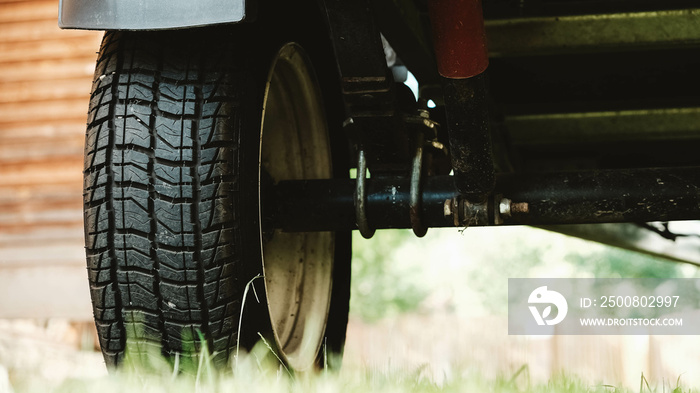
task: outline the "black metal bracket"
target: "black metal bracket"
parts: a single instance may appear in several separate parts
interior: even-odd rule
[[[455,173],[455,185],[463,196],[473,202],[481,202],[493,191],[495,179],[487,95],[486,77],[483,73],[472,78],[462,79],[444,79],[443,88],[449,137],[450,153],[453,169]]]
[[[374,174],[403,172],[408,166],[410,158],[407,140],[398,108],[393,78],[387,65],[380,33],[376,23],[368,0],[318,0],[326,13],[328,27],[340,76],[346,118],[344,126],[350,140],[358,150],[364,150],[369,168]]]

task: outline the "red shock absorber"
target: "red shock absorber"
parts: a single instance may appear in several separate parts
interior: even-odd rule
[[[429,0],[429,13],[431,21],[434,46],[437,60],[438,71],[443,77],[455,79],[471,78],[484,72],[488,65],[488,56],[481,0]]]
[[[495,175],[491,143],[490,120],[488,104],[488,95],[485,71],[488,65],[488,57],[481,0],[429,0],[429,9],[438,68],[438,72],[442,75],[443,94],[451,161],[455,177],[455,185],[461,195],[471,202],[484,202],[493,191],[495,184]]]

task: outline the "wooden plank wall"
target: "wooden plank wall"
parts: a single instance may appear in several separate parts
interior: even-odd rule
[[[35,318],[66,317],[76,319],[91,319],[91,313],[84,257],[82,221],[82,177],[85,122],[94,66],[102,32],[61,31],[57,26],[58,0],[0,0],[0,318]]]

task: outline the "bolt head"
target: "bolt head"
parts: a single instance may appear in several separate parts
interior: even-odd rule
[[[506,198],[503,198],[499,203],[499,212],[502,217],[510,217],[511,215],[511,200]]]

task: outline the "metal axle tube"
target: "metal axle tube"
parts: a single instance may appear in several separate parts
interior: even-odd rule
[[[426,227],[478,226],[527,224],[534,225],[665,221],[700,219],[700,167],[618,170],[531,174],[502,174],[497,177],[496,190],[485,202],[474,204],[460,197],[451,176],[425,177],[422,189],[422,220]],[[349,179],[284,181],[273,186],[271,198],[263,211],[265,222],[285,231],[329,231],[357,229],[353,195],[356,181]],[[411,228],[409,209],[410,201],[410,179],[406,177],[368,178],[366,186],[366,213],[369,226],[375,229],[398,228]]]

